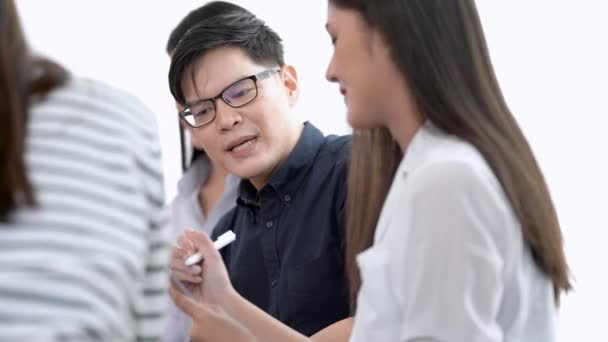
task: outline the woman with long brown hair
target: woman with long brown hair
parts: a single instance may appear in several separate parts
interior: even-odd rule
[[[0,341],[112,341],[161,340],[168,260],[168,251],[160,213],[164,202],[158,135],[153,114],[138,101],[125,93],[99,83],[70,75],[60,66],[31,52],[24,37],[13,0],[0,0],[0,304]]]
[[[570,288],[559,223],[545,180],[526,140],[503,98],[491,64],[483,32],[474,1],[410,0],[367,1],[363,0],[330,0],[327,28],[334,45],[334,54],[327,71],[328,79],[338,83],[348,108],[348,121],[355,130],[349,183],[347,259],[351,276],[354,316],[352,332],[348,323],[341,326],[352,341],[555,341],[555,316],[560,294]],[[206,238],[191,235],[205,255],[201,302],[212,306],[195,305],[174,291],[178,304],[201,318],[234,319],[259,340],[305,340],[258,313],[235,295],[227,282],[216,280],[223,277],[216,253]],[[193,330],[205,337],[205,330]]]

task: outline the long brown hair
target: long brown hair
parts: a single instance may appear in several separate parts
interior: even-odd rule
[[[392,56],[412,91],[418,110],[437,127],[474,145],[485,158],[501,184],[520,223],[524,239],[530,249],[536,264],[553,282],[556,304],[561,293],[571,288],[559,222],[546,182],[527,141],[505,102],[492,67],[483,31],[474,0],[380,0],[376,1],[356,0],[329,0],[333,5],[358,11],[370,27],[383,35],[392,50]],[[373,243],[373,235],[381,207],[388,190],[387,183],[392,179],[398,162],[394,158],[396,144],[393,140],[373,138],[387,135],[388,131],[384,129],[365,135],[355,135],[352,155],[353,163],[350,169],[347,222],[347,260],[353,296],[357,294],[360,284],[358,270],[354,263],[355,256]],[[359,163],[366,161],[364,167]]]
[[[67,79],[67,74],[64,69],[49,61],[31,56],[24,36],[21,27],[15,5],[13,0],[0,0],[0,162],[2,166],[0,170],[0,222],[7,220],[10,213],[19,204],[34,205],[35,201],[31,185],[27,176],[24,153],[28,111],[31,101],[39,98],[55,87],[60,85]]]
[[[394,140],[388,130],[383,128],[376,129],[355,131],[353,135],[352,150],[350,161],[348,183],[348,191],[346,207],[347,217],[347,226],[346,267],[351,285],[351,309],[356,308],[356,297],[361,281],[355,257],[358,253],[372,246],[376,225],[386,196],[390,187],[401,158],[401,152],[399,146]]]

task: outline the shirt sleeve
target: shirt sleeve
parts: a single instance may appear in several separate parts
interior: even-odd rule
[[[395,283],[402,287],[394,289],[402,310],[400,341],[502,341],[501,331],[496,321],[503,289],[501,277],[503,262],[496,240],[497,233],[501,227],[501,203],[491,182],[484,178],[472,167],[463,163],[453,163],[429,166],[412,176],[405,200],[411,206],[403,222],[396,222],[392,224],[405,225],[397,228],[409,230],[406,246],[397,251],[397,273],[401,279]]]
[[[348,160],[346,160],[336,166],[339,168],[342,181],[338,187],[338,203],[339,209],[337,213],[337,223],[338,231],[340,242],[340,247],[344,254],[346,246],[346,213],[347,191],[348,183],[347,185],[348,173]]]

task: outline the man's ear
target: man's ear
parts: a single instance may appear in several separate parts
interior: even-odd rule
[[[289,103],[290,106],[294,106],[296,103],[299,96],[299,87],[297,71],[293,66],[289,65],[285,65],[282,69],[282,80],[288,95]]]

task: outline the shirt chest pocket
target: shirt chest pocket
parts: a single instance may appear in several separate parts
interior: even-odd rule
[[[335,283],[337,279],[341,279],[344,275],[343,258],[338,248],[329,248],[319,256],[313,259],[292,267],[287,270],[288,282],[288,291],[293,294],[306,295],[318,295],[323,293]]]
[[[395,279],[390,272],[390,255],[386,251],[376,250],[373,247],[358,255],[357,259],[362,281],[361,287],[357,297],[357,308],[356,317],[357,325],[368,326],[372,326],[375,330],[389,331],[399,324],[400,311],[397,299],[393,292]]]
[[[303,314],[319,313],[329,307],[340,312],[344,311],[345,315],[348,311],[348,284],[344,269],[343,257],[339,248],[330,248],[324,252],[319,257],[288,269],[287,276],[287,289],[289,301],[289,312],[294,315]]]

